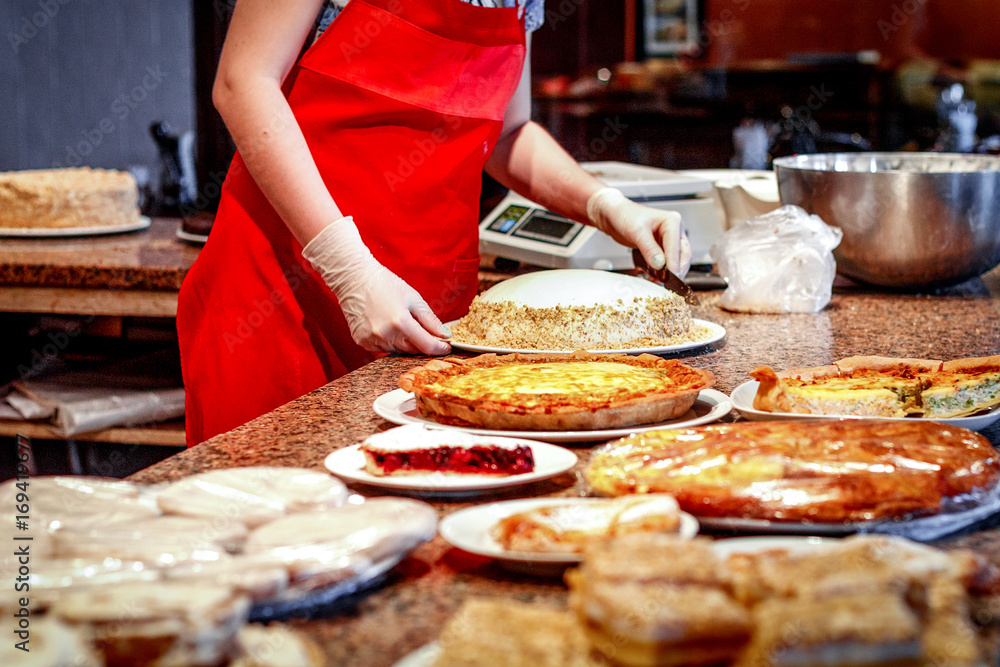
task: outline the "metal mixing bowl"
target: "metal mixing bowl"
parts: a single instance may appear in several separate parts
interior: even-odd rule
[[[789,156],[773,160],[782,204],[795,204],[843,230],[843,240],[834,252],[838,272],[850,278],[885,287],[908,289],[953,284],[979,275],[1000,264],[1000,157],[942,153],[840,153]]]

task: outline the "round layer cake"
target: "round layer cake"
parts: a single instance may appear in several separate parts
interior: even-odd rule
[[[692,321],[689,309],[683,298],[659,285],[639,277],[603,271],[570,269],[542,271],[521,275],[499,283],[474,299],[468,314],[452,327],[452,341],[498,348],[530,350],[574,350],[579,349],[612,350],[666,346],[707,338],[710,332]]]
[[[16,229],[114,227],[131,225],[139,219],[138,190],[134,177],[129,172],[84,168],[71,168],[4,172],[0,173],[0,228]]]

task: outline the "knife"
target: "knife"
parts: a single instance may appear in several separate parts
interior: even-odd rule
[[[636,273],[644,273],[668,289],[683,297],[689,305],[699,305],[699,301],[692,288],[680,278],[665,267],[658,270],[651,268],[641,253],[638,249],[633,249],[632,255]]]

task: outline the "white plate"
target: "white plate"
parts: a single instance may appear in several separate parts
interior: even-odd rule
[[[753,400],[759,385],[758,381],[751,380],[740,385],[732,391],[731,397],[734,408],[746,419],[751,421],[792,420],[790,421],[817,419],[871,419],[891,421],[914,421],[918,417],[875,417],[824,415],[780,412],[770,412],[753,409]],[[995,406],[976,414],[962,417],[931,419],[927,420],[973,430],[982,430],[996,422],[1000,417],[1000,406]]]
[[[437,472],[394,476],[374,476],[365,471],[365,460],[359,444],[337,450],[328,455],[324,462],[325,467],[336,476],[348,481],[386,488],[442,494],[487,490],[513,486],[550,478],[569,470],[577,463],[577,456],[570,450],[543,442],[523,441],[526,445],[530,446],[534,457],[534,471],[527,473],[505,476],[468,474],[445,474]]]
[[[504,501],[475,506],[452,513],[439,522],[439,534],[450,544],[468,552],[496,559],[503,564],[521,570],[549,573],[553,570],[547,566],[564,566],[582,562],[582,553],[538,553],[507,550],[491,536],[490,531],[497,522],[512,515],[540,507],[559,505],[573,505],[596,502],[607,502],[608,499],[571,497],[567,498],[535,498]],[[698,521],[688,513],[678,512],[681,520],[679,536],[688,540],[698,533]]]
[[[614,429],[579,431],[509,431],[439,424],[435,421],[419,414],[413,394],[398,388],[380,396],[374,401],[373,408],[378,415],[395,424],[422,423],[442,429],[453,429],[475,434],[526,438],[550,442],[582,442],[605,441],[621,437],[637,432],[665,428],[682,428],[709,423],[720,419],[732,410],[732,402],[724,393],[710,389],[702,390],[691,409],[684,415],[676,419],[656,424]]]
[[[725,337],[727,331],[720,325],[706,320],[692,319],[693,324],[704,326],[709,329],[711,333],[708,337],[700,340],[665,346],[609,350],[605,349],[588,351],[598,353],[611,353],[634,354],[646,353],[653,354],[663,354],[696,349],[718,341]],[[532,353],[536,354],[555,353],[569,353],[575,350],[549,350],[508,348],[485,346],[452,341],[448,341],[453,348],[472,352],[505,354],[516,353]],[[459,320],[454,320],[445,324],[449,327],[454,326]]]
[[[13,237],[36,238],[85,236],[115,234],[140,230],[148,228],[151,224],[151,219],[146,216],[140,216],[135,222],[125,225],[97,227],[59,228],[0,228],[0,237]]]
[[[781,549],[790,552],[803,552],[840,543],[840,540],[834,538],[813,536],[756,536],[715,540],[712,544],[713,548],[720,557],[725,558],[734,554],[752,554]]]

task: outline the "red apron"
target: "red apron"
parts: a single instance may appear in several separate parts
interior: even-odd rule
[[[362,238],[376,259],[417,290],[443,322],[464,315],[476,291],[478,264],[478,210],[482,169],[500,134],[504,112],[518,83],[525,55],[524,28],[516,9],[483,8],[454,0],[352,0],[290,72],[283,89],[323,179],[340,210],[354,217]],[[254,182],[237,153],[227,176],[212,234],[180,289],[177,322],[185,387],[188,446],[234,428],[371,361],[375,356],[356,345],[334,295],[302,256],[300,246]]]

